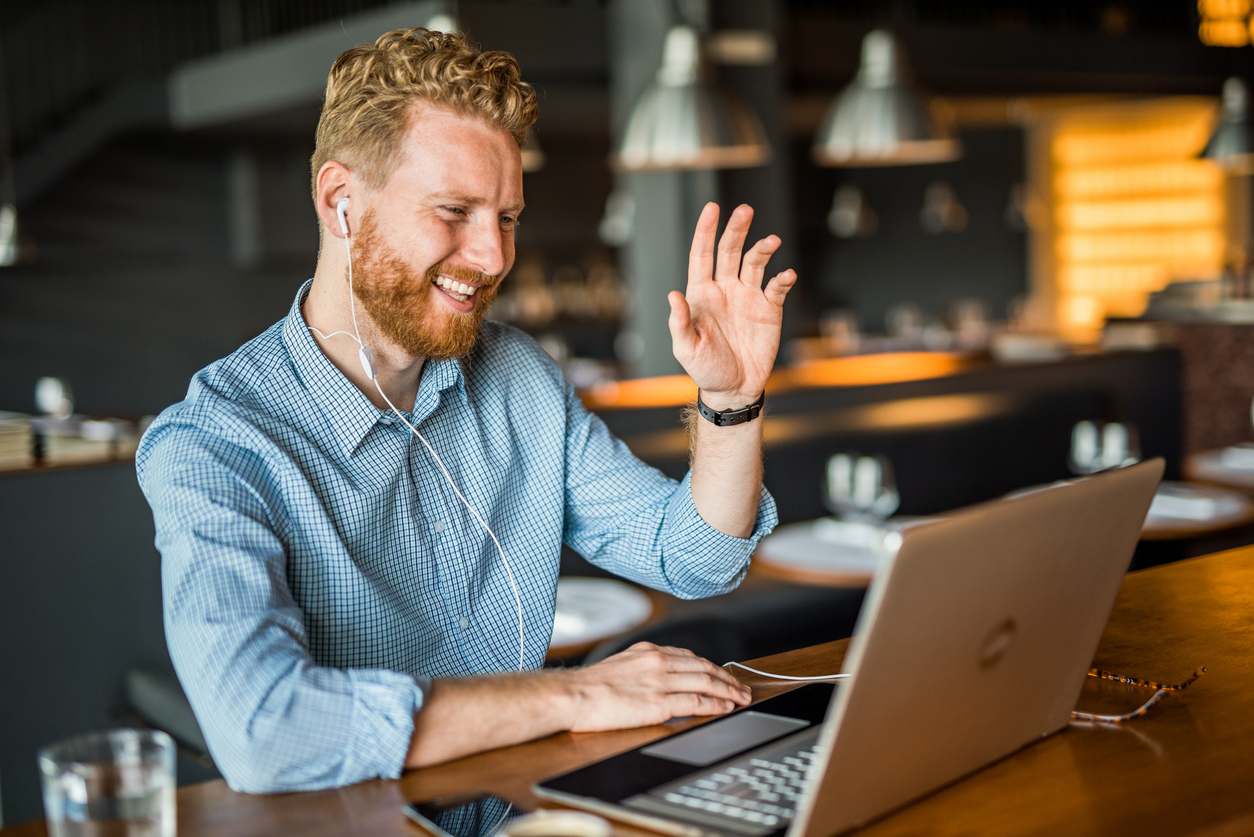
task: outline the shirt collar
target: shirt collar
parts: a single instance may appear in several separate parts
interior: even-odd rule
[[[283,339],[291,357],[297,376],[308,391],[342,445],[346,455],[351,455],[369,432],[388,412],[381,411],[333,365],[316,343],[303,316],[301,307],[308,296],[312,283],[310,278],[299,289],[282,327]],[[454,387],[465,404],[470,405],[465,383],[464,361],[455,359],[441,361],[427,361],[424,366],[415,407],[416,421],[422,421],[438,406],[440,393]]]

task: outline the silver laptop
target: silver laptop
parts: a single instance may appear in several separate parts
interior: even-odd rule
[[[679,734],[538,784],[536,795],[664,832],[691,837],[714,834],[735,837],[829,837],[877,818],[1067,726],[1164,467],[1156,460],[961,511],[888,537],[886,559],[867,595],[841,671],[850,676],[837,686],[814,683]]]

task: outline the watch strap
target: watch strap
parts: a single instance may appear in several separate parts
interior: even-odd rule
[[[704,404],[698,391],[697,405],[698,411],[702,417],[720,427],[732,426],[749,422],[757,418],[761,413],[765,400],[765,392],[753,403],[737,410],[716,411]]]

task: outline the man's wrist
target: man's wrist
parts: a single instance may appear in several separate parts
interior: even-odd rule
[[[581,668],[568,671],[554,671],[549,683],[552,690],[553,704],[557,710],[556,714],[562,730],[570,730],[578,728],[581,714],[586,703],[586,695],[579,676]]]
[[[744,409],[757,401],[764,394],[760,391],[747,394],[736,392],[722,393],[701,389],[699,395],[701,402],[711,409],[720,412],[732,411]]]

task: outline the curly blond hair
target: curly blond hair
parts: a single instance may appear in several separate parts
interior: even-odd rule
[[[418,27],[387,32],[372,45],[362,44],[340,54],[330,71],[311,164],[315,201],[317,172],[330,160],[340,161],[373,188],[384,186],[398,162],[396,150],[408,126],[413,103],[423,101],[482,121],[507,133],[522,147],[538,115],[534,89],[520,78],[520,67],[512,55],[501,51],[478,52],[459,34],[449,34]]]

